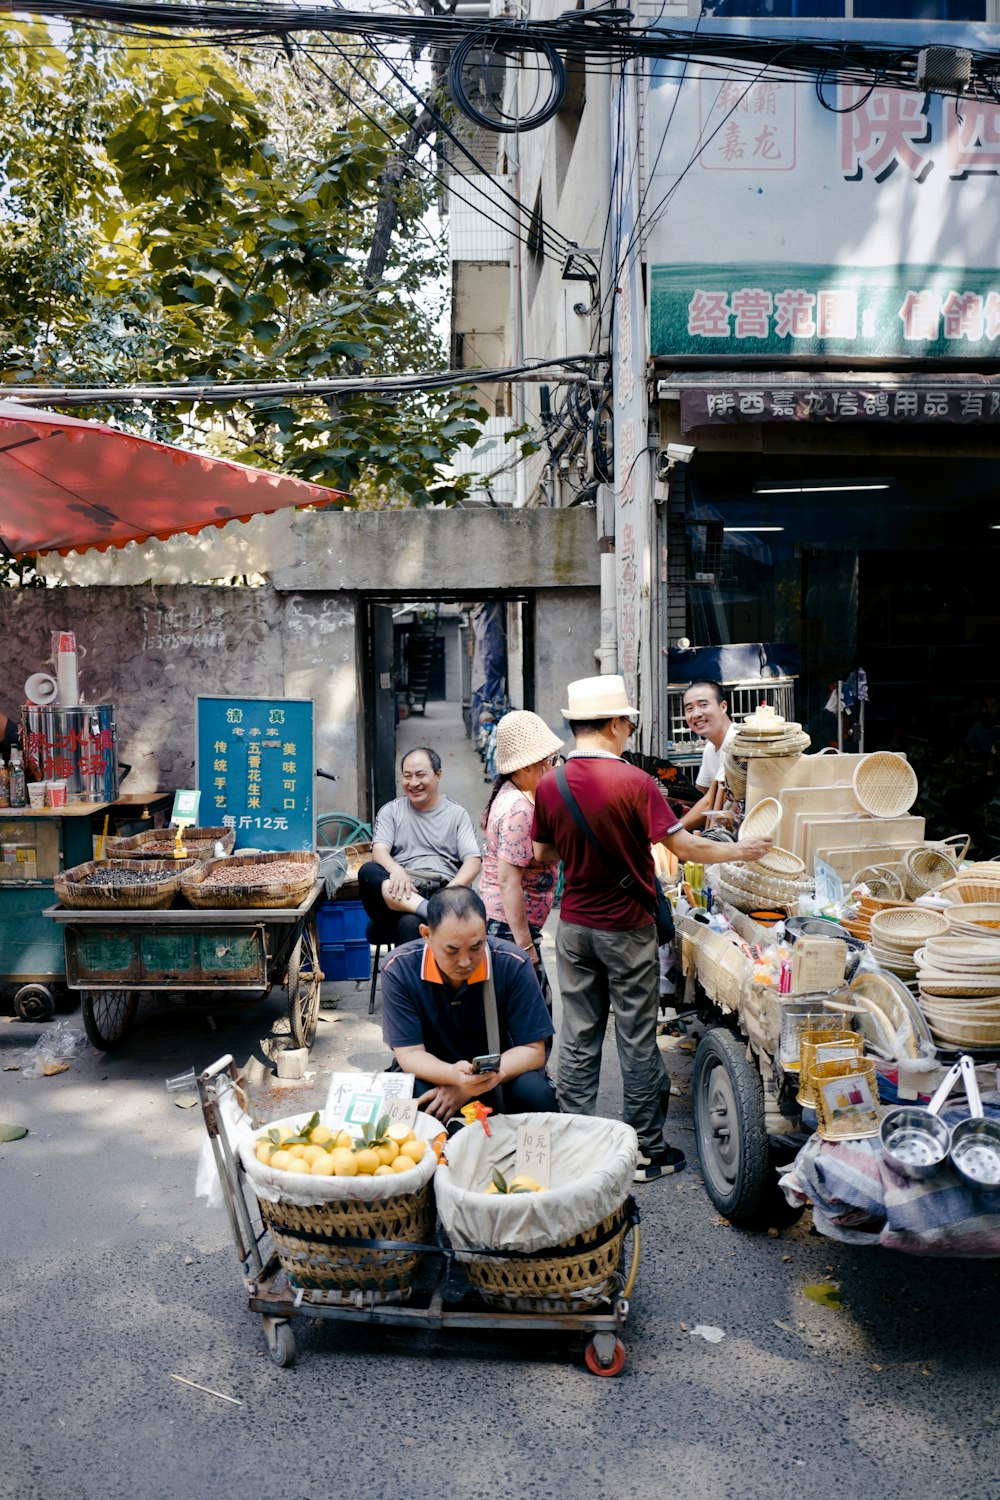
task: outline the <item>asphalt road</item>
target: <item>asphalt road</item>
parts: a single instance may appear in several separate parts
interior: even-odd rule
[[[617,1380],[597,1379],[583,1368],[578,1343],[554,1334],[441,1334],[296,1320],[299,1362],[285,1371],[269,1361],[259,1317],[249,1313],[225,1214],[194,1198],[195,1167],[204,1132],[199,1110],[178,1108],[163,1078],[231,1051],[242,1062],[281,1015],[281,996],[209,1024],[190,1010],[142,1002],[137,1029],[117,1056],[85,1052],[58,1076],[26,1080],[20,1071],[0,1071],[0,1121],[27,1125],[29,1137],[0,1147],[3,1205],[0,1215],[0,1496],[5,1500],[183,1500],[276,1495],[285,1500],[417,1496],[503,1500],[604,1500],[605,1496],[750,1499],[781,1494],[800,1500],[990,1500],[1000,1494],[1000,1335],[997,1262],[925,1261],[885,1251],[842,1247],[811,1233],[809,1215],[777,1237],[745,1234],[720,1220],[700,1185],[686,1092],[692,1057],[683,1044],[667,1054],[675,1085],[668,1135],[689,1152],[688,1172],[636,1190],[643,1216],[641,1268],[626,1334],[627,1365]],[[367,985],[327,986],[311,1081],[267,1095],[270,1118],[323,1099],[331,1067],[374,1067],[387,1056],[367,1015]],[[0,1017],[0,1062],[19,1069],[44,1028]],[[620,1113],[619,1081],[609,1038],[601,1107]],[[815,1304],[802,1289],[828,1278],[840,1287],[840,1309]],[[237,1399],[238,1406],[174,1381],[173,1373]],[[723,1331],[714,1344],[694,1330],[701,1325]]]

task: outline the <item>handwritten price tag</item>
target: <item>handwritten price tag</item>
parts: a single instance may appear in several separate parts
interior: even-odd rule
[[[356,1094],[363,1093],[383,1096],[386,1100],[390,1098],[411,1099],[415,1080],[413,1074],[374,1072],[369,1073],[353,1072],[338,1072],[333,1074],[323,1113],[324,1122],[331,1124],[346,1121],[347,1111],[351,1100]]]
[[[418,1110],[417,1101],[413,1099],[384,1098],[381,1113],[388,1116],[389,1125],[405,1125],[409,1130],[414,1128]]]
[[[549,1128],[529,1123],[518,1125],[514,1175],[530,1176],[543,1188],[550,1187],[551,1137]]]

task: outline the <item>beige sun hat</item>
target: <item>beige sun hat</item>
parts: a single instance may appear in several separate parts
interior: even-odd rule
[[[553,755],[563,747],[563,742],[558,739],[539,716],[530,711],[512,711],[503,716],[497,724],[495,761],[498,774],[509,775],[518,770],[535,764]]]
[[[609,674],[577,680],[569,684],[567,692],[569,703],[562,711],[566,719],[583,721],[615,718],[619,716],[638,717],[638,710],[628,703],[623,676]]]

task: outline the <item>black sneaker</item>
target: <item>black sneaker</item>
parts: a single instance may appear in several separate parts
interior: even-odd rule
[[[684,1169],[686,1162],[685,1154],[678,1148],[665,1146],[662,1151],[649,1156],[639,1153],[633,1180],[637,1183],[651,1182],[660,1178],[678,1173]]]

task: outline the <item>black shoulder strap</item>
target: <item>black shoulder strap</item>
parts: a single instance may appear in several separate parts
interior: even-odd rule
[[[588,822],[569,784],[564,764],[559,764],[555,771],[556,784],[563,799],[577,826],[591,847],[611,870],[616,873],[619,867],[601,843]],[[648,892],[638,883],[631,870],[617,880],[620,888],[627,892],[645,909],[656,911],[649,906]]]

